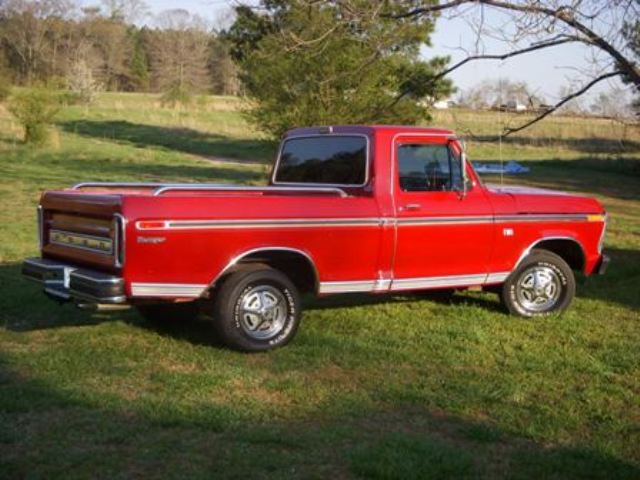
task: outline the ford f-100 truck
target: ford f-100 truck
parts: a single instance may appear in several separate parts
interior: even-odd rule
[[[485,185],[475,173],[454,133],[444,129],[390,126],[337,126],[293,129],[284,136],[267,186],[192,184],[83,183],[68,189],[44,192],[38,210],[41,257],[25,259],[22,274],[43,284],[47,295],[83,306],[135,306],[148,315],[163,315],[190,301],[211,318],[222,340],[231,348],[247,351],[266,350],[286,344],[294,337],[301,318],[301,293],[324,295],[352,292],[379,293],[481,287],[498,292],[508,312],[531,318],[567,309],[575,293],[574,270],[586,274],[603,273],[609,260],[602,250],[608,215],[596,199],[541,189]]]

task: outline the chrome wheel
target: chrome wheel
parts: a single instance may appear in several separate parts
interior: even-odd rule
[[[259,340],[267,340],[277,335],[284,328],[287,318],[288,312],[287,302],[283,293],[275,287],[268,285],[260,285],[247,289],[238,301],[239,309],[239,318],[242,328],[246,334],[252,338]]]
[[[527,310],[533,312],[544,312],[552,309],[556,304],[560,297],[562,289],[562,283],[558,274],[551,267],[537,265],[529,268],[522,273],[516,285],[516,293],[517,299],[521,306]]]

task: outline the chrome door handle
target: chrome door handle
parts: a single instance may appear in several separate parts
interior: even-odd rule
[[[421,205],[419,204],[408,204],[404,206],[404,209],[407,211],[416,211],[421,209]]]

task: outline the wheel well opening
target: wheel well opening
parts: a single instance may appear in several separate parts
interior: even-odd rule
[[[534,249],[543,249],[554,253],[567,262],[571,269],[578,271],[582,271],[584,267],[585,261],[584,254],[580,245],[575,241],[568,239],[552,239],[548,240],[545,240],[535,245]]]
[[[243,258],[235,265],[235,269],[242,268],[242,266],[253,264],[265,264],[285,274],[294,283],[301,293],[313,293],[317,291],[318,281],[316,270],[310,259],[304,255],[293,251],[267,250],[250,254]]]

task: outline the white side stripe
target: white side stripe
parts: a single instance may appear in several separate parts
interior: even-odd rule
[[[376,281],[351,281],[329,282],[321,282],[319,288],[319,293],[323,294],[334,293],[361,292],[369,292],[374,291],[374,287],[376,286]]]
[[[485,282],[487,275],[485,274],[478,274],[474,275],[467,275],[449,276],[397,279],[393,280],[391,287],[391,291],[397,291],[419,289],[423,288],[427,289],[430,288],[449,287],[473,285],[481,284]]]
[[[199,297],[208,286],[205,284],[182,284],[160,283],[131,283],[131,292],[133,297]]]
[[[434,288],[480,285],[498,283],[503,282],[511,272],[494,272],[487,274],[476,274],[410,278],[389,280],[391,279],[330,282],[321,282],[319,293],[323,294],[336,293],[361,292],[376,292],[393,291],[414,290]]]
[[[321,282],[319,288],[319,294],[327,294],[357,292],[378,292],[412,290],[447,287],[466,286],[499,283],[505,280],[510,272],[496,272],[488,274],[456,275],[450,276],[426,277],[399,279],[388,279]],[[205,284],[146,283],[131,283],[131,292],[133,297],[165,297],[169,298],[186,297],[199,297],[209,285]]]
[[[154,220],[147,222],[155,225],[145,226],[146,221],[136,221],[137,230],[159,230],[208,229],[279,228],[313,228],[336,227],[373,227],[385,225],[410,226],[439,226],[502,223],[541,222],[588,221],[588,214],[520,214],[518,215],[500,215],[496,216],[484,215],[478,215],[447,217],[404,217],[400,218],[388,217],[338,218],[292,218],[260,219],[172,220]]]

